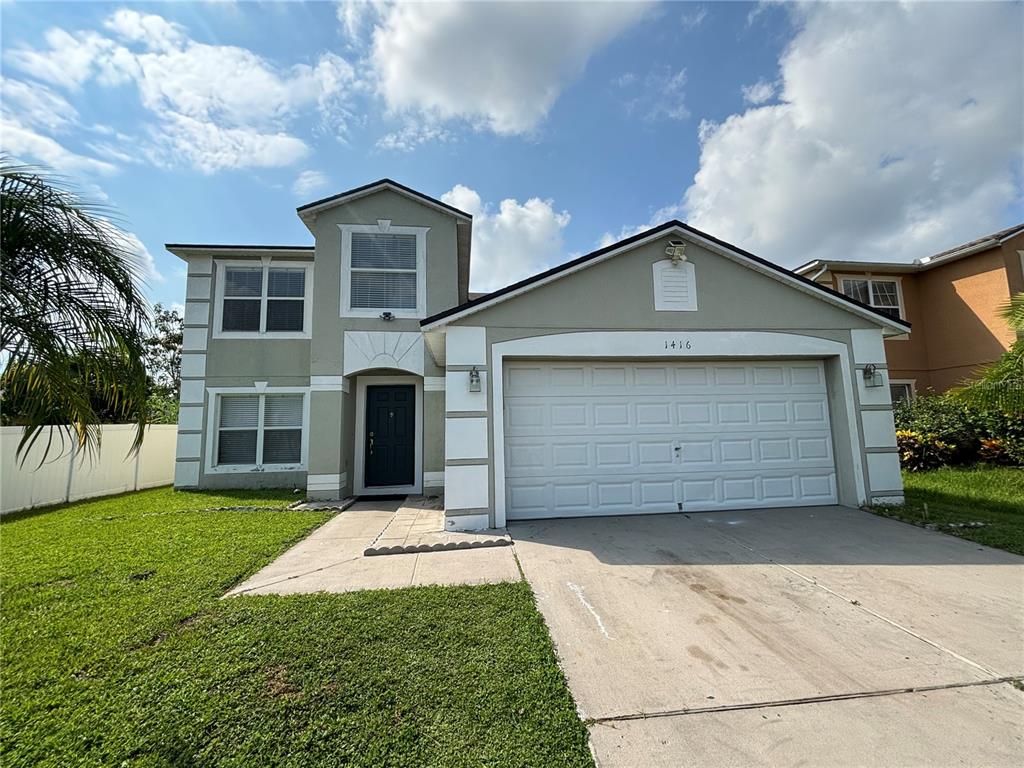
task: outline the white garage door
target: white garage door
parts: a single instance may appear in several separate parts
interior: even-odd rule
[[[506,517],[513,519],[771,507],[836,503],[836,482],[823,367],[820,361],[673,362],[669,363],[521,361],[506,364],[504,388],[504,454],[506,482]]]

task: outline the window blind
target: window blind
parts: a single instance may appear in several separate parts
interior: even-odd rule
[[[417,267],[417,258],[416,235],[408,234],[353,233],[351,237],[351,268],[356,269],[394,269],[415,271]]]
[[[303,395],[267,395],[265,399],[264,418],[263,464],[274,464],[297,463],[301,461],[301,443],[303,416]]]
[[[351,275],[351,306],[355,308],[399,309],[416,309],[416,273],[363,271],[357,272],[353,271]]]
[[[259,397],[254,396],[221,396],[218,442],[218,464],[233,465],[247,465],[256,464]]]

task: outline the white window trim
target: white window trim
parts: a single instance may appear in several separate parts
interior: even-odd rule
[[[909,389],[910,397],[912,401],[916,396],[916,379],[889,379],[889,385],[908,385]]]
[[[902,321],[906,319],[906,310],[902,288],[902,277],[895,275],[876,275],[872,273],[864,273],[862,274],[835,274],[838,293],[847,296],[843,291],[843,280],[861,280],[869,283],[869,305],[876,309],[884,309],[888,307],[878,307],[873,302],[873,291],[870,285],[872,281],[896,282],[899,317]],[[902,334],[905,339],[908,334]]]
[[[356,381],[355,416],[355,453],[353,487],[355,495],[375,495],[418,494],[422,493],[423,473],[423,378],[418,376],[359,376]],[[414,481],[411,485],[395,486],[365,486],[365,452],[366,390],[368,385],[404,385],[412,384],[415,388],[415,409],[414,422],[415,426],[414,447]]]
[[[266,256],[258,260],[216,260],[216,288],[214,304],[214,312],[213,339],[310,339],[312,335],[312,303],[313,263],[309,262],[278,260]],[[268,272],[270,268],[301,268],[305,270],[305,281],[303,327],[303,331],[222,331],[225,278],[226,267],[254,268],[261,265],[264,273],[262,284],[261,307],[261,327],[265,327],[267,315],[267,295],[269,284]]]
[[[378,318],[382,312],[387,311],[397,318],[422,319],[426,317],[426,236],[430,227],[391,226],[389,222],[382,220],[377,224],[338,224],[341,234],[341,283],[340,316],[350,318]],[[351,237],[353,233],[392,234],[416,235],[417,278],[416,291],[417,305],[415,309],[355,308],[351,307]]]
[[[223,387],[207,388],[208,397],[207,408],[208,413],[205,443],[206,447],[205,470],[206,474],[233,474],[238,473],[307,471],[309,449],[310,400],[308,387],[271,387],[255,386],[249,387]],[[303,412],[300,462],[296,464],[217,465],[216,460],[219,435],[219,418],[221,395],[249,395],[303,394]],[[264,406],[261,399],[259,411],[260,415],[257,430],[257,457],[261,454],[263,435],[262,423]]]

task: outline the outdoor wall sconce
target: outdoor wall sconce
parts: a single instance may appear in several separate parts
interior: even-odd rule
[[[481,379],[479,370],[474,366],[469,372],[469,382],[468,391],[472,393],[477,393],[481,392]]]
[[[871,388],[883,386],[883,378],[881,372],[879,372],[874,364],[867,364],[863,370],[863,376],[866,387]]]

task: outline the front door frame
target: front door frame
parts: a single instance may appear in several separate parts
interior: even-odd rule
[[[423,377],[407,375],[394,376],[356,376],[355,429],[354,435],[355,451],[353,488],[356,495],[368,495],[422,494],[423,471]],[[415,393],[414,400],[414,423],[415,427],[414,446],[414,481],[411,485],[393,486],[365,486],[366,407],[366,388],[375,385],[413,385]]]

